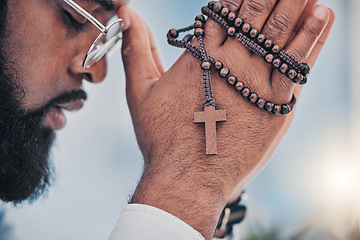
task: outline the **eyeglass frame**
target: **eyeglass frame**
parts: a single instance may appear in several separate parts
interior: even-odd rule
[[[97,28],[101,31],[101,32],[95,40],[88,51],[83,61],[82,65],[84,69],[87,69],[91,67],[99,61],[100,59],[95,62],[95,63],[88,67],[85,67],[85,63],[86,63],[88,59],[89,53],[91,53],[97,45],[102,37],[107,34],[109,29],[114,25],[118,23],[120,24],[120,28],[119,32],[122,32],[124,25],[123,19],[119,18],[110,24],[105,27],[104,25],[93,16],[72,0],[64,0],[64,2],[68,4],[71,7],[77,12],[84,17],[90,22]],[[101,57],[102,58],[108,53],[110,49],[109,48],[108,52]],[[119,39],[121,39],[120,36]]]

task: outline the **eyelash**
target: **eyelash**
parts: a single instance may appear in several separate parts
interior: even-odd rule
[[[69,12],[64,9],[63,8],[62,13],[65,19],[66,24],[72,27],[77,31],[80,32],[80,31],[84,31],[85,24],[83,23],[78,22]]]

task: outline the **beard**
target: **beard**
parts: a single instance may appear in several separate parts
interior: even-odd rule
[[[0,53],[0,157],[0,200],[7,202],[12,202],[16,204],[26,200],[31,202],[44,193],[51,181],[52,166],[49,160],[49,154],[55,135],[53,129],[43,127],[44,119],[51,108],[56,107],[60,104],[67,103],[79,99],[86,100],[87,96],[84,90],[76,90],[65,93],[53,99],[43,107],[34,111],[28,112],[22,110],[19,98],[25,93],[19,94],[22,90],[14,83],[17,82],[14,66],[9,67],[9,65]]]
[[[46,190],[50,183],[52,170],[51,163],[49,160],[49,152],[55,136],[53,129],[43,127],[43,121],[50,109],[60,104],[69,102],[80,99],[86,100],[86,93],[82,90],[72,91],[55,98],[43,107],[35,111],[25,113],[19,106],[15,92],[17,88],[11,84],[14,81],[8,75],[0,74],[0,174],[0,200],[7,202],[12,202],[16,204],[26,200],[30,202],[37,199]],[[7,88],[10,91],[2,91]],[[7,82],[9,83],[2,86]],[[8,81],[3,80],[8,79]]]
[[[31,202],[36,199],[47,190],[51,181],[52,165],[48,159],[51,146],[55,136],[53,129],[43,127],[43,122],[48,112],[52,107],[56,107],[60,104],[79,99],[86,100],[86,93],[82,90],[72,91],[55,98],[43,107],[34,111],[27,112],[21,108],[21,99],[26,96],[19,85],[22,81],[18,70],[17,63],[10,63],[5,56],[3,49],[8,48],[10,43],[4,40],[4,36],[6,21],[6,0],[0,0],[0,200],[5,202],[20,203],[25,200]]]
[[[53,130],[42,128],[41,126],[45,113],[38,111],[28,114],[24,114],[16,107],[10,103],[13,97],[4,95],[2,90],[0,96],[0,151],[0,199],[7,202],[19,203],[26,199],[31,201],[36,199],[44,192],[50,181],[50,176],[51,168],[48,159],[49,151],[54,135]],[[4,79],[2,75],[0,80],[2,83]]]
[[[44,109],[25,114],[20,107],[20,101],[18,97],[20,90],[15,83],[16,76],[15,67],[6,62],[2,49],[0,49],[0,149],[0,200],[7,202],[19,203],[27,199],[31,201],[38,198],[46,189],[50,181],[50,176],[51,168],[47,160],[50,148],[54,135],[53,130],[41,128],[41,124],[45,115]],[[1,48],[5,47],[4,36],[6,22],[7,8],[7,1],[1,0],[0,3],[1,10],[0,31],[0,38]]]

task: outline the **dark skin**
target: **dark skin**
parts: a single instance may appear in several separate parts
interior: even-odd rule
[[[241,97],[219,77],[213,74],[212,83],[218,108],[227,110],[227,122],[217,124],[218,144],[218,154],[214,156],[205,156],[204,125],[193,125],[193,112],[202,111],[203,94],[200,63],[188,53],[184,53],[168,72],[164,72],[160,62],[150,33],[144,22],[140,21],[134,12],[122,7],[118,12],[131,22],[131,27],[124,35],[123,56],[127,81],[127,97],[139,145],[143,153],[145,162],[145,170],[131,202],[151,205],[162,209],[180,218],[196,229],[207,239],[212,239],[217,221],[226,202],[235,200],[241,191],[243,184],[262,167],[276,147],[289,126],[294,113],[284,116],[275,116],[253,107]],[[275,6],[276,0],[230,0],[221,2],[235,11],[239,10],[239,15],[256,28],[260,29],[271,38],[300,60],[308,63],[313,66],[329,33],[334,21],[334,13],[325,6],[318,6],[314,0],[295,0],[279,1]],[[238,78],[242,79],[249,87],[260,95],[276,103],[289,103],[294,92],[298,98],[301,89],[269,66],[257,56],[252,54],[233,39],[226,39],[226,32],[210,20],[206,25],[205,45],[210,55],[224,62]]]
[[[204,125],[193,125],[193,113],[202,110],[203,92],[199,62],[188,53],[184,53],[169,71],[165,72],[160,62],[152,36],[144,21],[131,10],[125,7],[126,1],[115,1],[114,11],[107,11],[96,1],[88,1],[78,0],[79,4],[103,23],[107,22],[117,9],[118,16],[124,19],[126,24],[122,51],[127,83],[127,98],[140,148],[143,153],[145,166],[143,175],[135,192],[131,202],[145,204],[160,208],[178,217],[200,232],[207,239],[211,239],[218,219],[223,208],[227,202],[237,198],[245,181],[261,168],[277,145],[289,126],[294,113],[287,116],[275,116],[255,108],[242,98],[220,78],[213,75],[212,81],[218,108],[227,110],[227,122],[218,124],[218,156],[205,156]],[[86,22],[85,31],[78,31],[72,26],[66,25],[59,9],[59,3],[80,23],[84,20],[66,7],[61,0],[53,1],[38,0],[29,4],[24,0],[9,0],[8,9],[9,15],[7,40],[11,43],[5,52],[9,61],[14,63],[19,71],[19,82],[24,94],[19,100],[24,111],[31,111],[40,108],[57,96],[69,91],[81,89],[83,79],[94,83],[101,82],[106,74],[106,63],[103,59],[90,69],[84,70],[81,65],[88,48],[99,33],[98,29]],[[280,0],[275,8],[276,0],[226,0],[221,2],[235,11],[239,10],[241,17],[266,34],[300,60],[313,65],[329,33],[334,20],[334,12],[323,6],[316,6],[316,0]],[[207,33],[205,39],[205,44],[210,55],[223,61],[239,79],[243,80],[249,87],[263,97],[277,103],[288,103],[293,93],[298,97],[301,88],[295,85],[286,78],[274,71],[257,56],[250,54],[248,50],[232,39],[226,39],[226,33],[216,24],[210,20],[206,25]],[[45,121],[43,126],[56,130],[57,127]],[[25,21],[14,21],[21,18]]]
[[[35,200],[47,186],[50,172],[48,154],[55,130],[62,128],[65,124],[64,110],[76,110],[82,107],[86,95],[82,88],[82,79],[97,83],[102,81],[106,74],[106,63],[104,59],[91,69],[86,70],[82,68],[82,61],[91,44],[100,32],[94,26],[62,0],[46,1],[42,0],[34,1],[29,6],[27,1],[9,0],[2,0],[1,45],[1,66],[0,83],[1,87],[0,141],[1,155],[0,196],[1,200],[18,203],[24,200]],[[105,24],[114,16],[119,6],[127,2],[118,0],[117,5],[111,5],[104,0],[92,1],[77,1],[89,12]]]
[[[10,61],[15,62],[20,71],[21,76],[21,81],[20,85],[25,93],[25,97],[21,99],[23,109],[27,111],[34,110],[43,106],[55,97],[69,91],[82,89],[82,79],[95,83],[101,82],[106,75],[106,62],[105,58],[91,68],[86,70],[82,68],[82,61],[92,43],[100,32],[100,31],[80,15],[74,11],[66,4],[62,0],[50,1],[34,1],[30,6],[26,1],[20,0],[8,0],[8,12],[9,18],[7,27],[10,32],[11,47],[8,55]],[[114,6],[112,11],[107,11],[108,5],[105,0],[91,1],[81,0],[76,1],[78,4],[104,24],[115,14],[115,10],[127,3],[127,0],[120,0],[114,1]],[[63,9],[81,25],[77,27],[63,15]],[[12,21],[12,19],[23,19],[23,21]],[[86,24],[81,28],[82,22]],[[22,49],[22,51],[15,51],[18,49]]]

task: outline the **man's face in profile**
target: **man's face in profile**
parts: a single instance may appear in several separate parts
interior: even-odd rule
[[[1,45],[0,58],[0,200],[7,201],[20,202],[26,199],[34,200],[42,193],[49,182],[49,173],[51,168],[48,163],[49,149],[54,137],[54,131],[63,127],[65,123],[64,109],[69,111],[81,109],[87,94],[82,90],[82,81],[99,82],[103,80],[106,74],[106,65],[105,58],[89,69],[84,69],[81,64],[90,46],[100,32],[99,30],[62,0],[34,0],[30,2],[26,0],[0,0],[0,41]],[[118,7],[125,4],[127,0],[74,0],[79,5],[105,25],[115,13]]]

